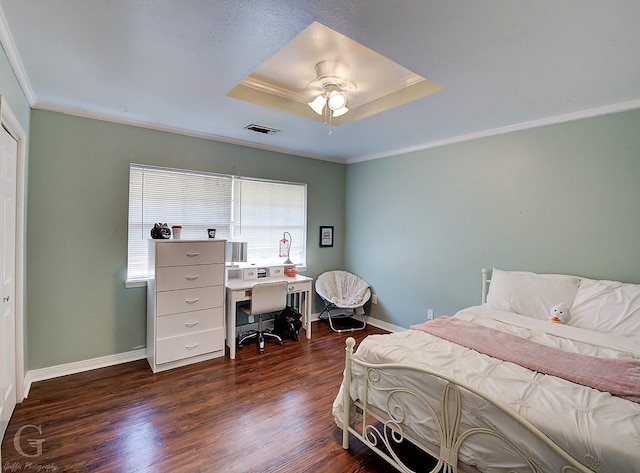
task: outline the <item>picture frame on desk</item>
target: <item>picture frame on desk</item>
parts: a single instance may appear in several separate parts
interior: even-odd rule
[[[334,247],[333,240],[334,230],[334,226],[320,226],[319,237],[319,245],[322,249],[322,247]]]

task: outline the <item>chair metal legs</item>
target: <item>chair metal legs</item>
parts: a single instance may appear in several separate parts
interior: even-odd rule
[[[270,329],[263,329],[263,323],[262,314],[258,314],[258,330],[251,330],[241,333],[238,337],[238,348],[242,348],[245,343],[255,338],[257,347],[260,354],[264,354],[265,350],[265,338],[272,338],[279,342],[281,346],[285,343],[281,337]]]
[[[331,330],[337,333],[341,333],[359,331],[366,328],[366,322],[363,315],[358,315],[354,309],[353,314],[342,314],[338,316],[331,316],[331,309],[340,310],[339,308],[332,304],[325,301],[325,306],[319,315],[318,318],[322,320],[328,320]],[[357,323],[357,326],[339,329],[334,326],[332,318],[338,319],[345,318],[349,318]]]

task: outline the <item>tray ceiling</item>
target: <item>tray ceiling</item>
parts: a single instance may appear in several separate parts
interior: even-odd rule
[[[640,1],[625,0],[615,2],[560,0],[549,2],[503,1],[484,2],[382,1],[295,0],[239,2],[235,0],[181,2],[172,0],[119,0],[86,2],[81,0],[0,0],[0,41],[32,107],[170,131],[286,152],[294,155],[347,162],[381,157],[523,128],[640,107],[640,61],[636,60],[640,42]],[[233,92],[246,79],[271,84],[269,62],[308,28],[320,24],[427,82],[434,92],[394,101],[357,116],[368,101],[354,93],[350,110],[330,135],[324,121],[264,103],[235,98]],[[274,66],[282,74],[276,84],[296,81],[298,89],[319,58],[328,59],[326,45],[319,41],[316,52],[306,49],[285,66]],[[354,79],[359,91],[375,81],[394,89],[394,80],[381,65],[368,68],[359,64],[350,70],[363,75]],[[250,123],[276,129],[280,133],[256,133],[247,128]],[[338,43],[344,63],[352,63],[348,46]]]

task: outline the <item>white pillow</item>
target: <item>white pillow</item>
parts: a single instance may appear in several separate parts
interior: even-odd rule
[[[570,310],[570,325],[602,333],[607,333],[627,337],[640,337],[640,285],[623,283],[614,281],[583,279],[580,284],[574,303]]]
[[[580,278],[574,276],[554,274],[540,274],[518,271],[505,271],[494,268],[491,277],[491,281],[487,297],[487,303],[496,309],[515,313],[543,320],[548,320],[551,308],[561,303],[565,303],[567,307],[571,307],[579,287]],[[573,313],[569,311],[570,322],[572,326]]]

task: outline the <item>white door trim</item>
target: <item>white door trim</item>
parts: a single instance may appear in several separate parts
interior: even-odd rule
[[[17,142],[18,146],[16,183],[16,239],[15,295],[16,333],[16,400],[19,404],[26,396],[24,382],[25,373],[24,358],[24,315],[26,256],[26,202],[27,174],[26,133],[4,98],[0,95],[0,125],[4,126]]]

